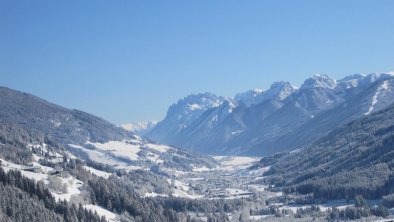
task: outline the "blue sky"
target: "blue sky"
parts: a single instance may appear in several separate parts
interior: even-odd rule
[[[325,73],[334,78],[356,73],[394,71],[394,1],[388,0],[371,1],[353,0],[339,1],[301,0],[215,1],[201,0],[175,1],[125,0],[105,1],[97,0],[85,1],[0,0],[0,85],[31,93],[68,108],[75,108],[95,114],[117,124],[130,121],[159,120],[163,118],[169,105],[185,95],[208,91],[225,96],[231,96],[235,93],[255,88],[267,88],[273,81],[286,80],[299,86],[306,78],[315,73]]]

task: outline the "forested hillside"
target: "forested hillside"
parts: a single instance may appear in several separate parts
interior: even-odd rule
[[[56,202],[55,199],[42,182],[37,183],[32,180],[22,176],[20,172],[16,171],[5,172],[0,166],[0,221],[11,221],[15,222],[34,221],[69,221],[104,222],[107,220],[103,217],[99,217],[96,213],[84,209],[81,205],[77,206],[66,202],[67,201]]]
[[[68,143],[85,142],[88,140],[93,141],[104,142],[110,140],[122,139],[130,135],[128,132],[100,118],[78,110],[71,110],[55,105],[35,96],[4,87],[0,87],[0,122],[21,126],[44,133],[46,137],[61,143]]]
[[[273,164],[267,174],[269,179],[276,185],[284,188],[284,191],[288,193],[313,194],[313,198],[324,199],[352,199],[357,195],[361,195],[365,198],[372,199],[377,199],[390,194],[394,192],[394,105],[391,105],[389,108],[358,120],[352,122],[334,130],[330,133],[304,149],[283,156],[278,156],[270,161],[263,159],[259,165],[266,165]]]

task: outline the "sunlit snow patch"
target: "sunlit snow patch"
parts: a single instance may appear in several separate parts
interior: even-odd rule
[[[130,159],[131,160],[138,160],[138,152],[141,150],[140,145],[129,144],[129,143],[117,141],[110,141],[106,143],[93,143],[89,141],[85,143],[91,145],[92,145],[98,149],[105,151],[110,151],[116,156]]]
[[[241,169],[245,169],[251,166],[251,165],[259,160],[260,160],[260,158],[254,157],[250,157],[232,156],[215,156],[213,158],[219,161],[221,166],[219,167],[223,170],[230,170]]]
[[[382,85],[379,86],[376,92],[372,98],[372,101],[370,106],[368,110],[364,115],[368,115],[373,112],[376,108],[378,102],[383,102],[378,99],[383,96],[387,96],[385,95],[392,92],[390,87],[389,86],[390,82],[391,83],[393,82],[389,80],[385,80]]]
[[[99,177],[101,177],[107,179],[113,174],[106,172],[95,169],[91,167],[85,166],[83,166],[83,168],[95,175]]]

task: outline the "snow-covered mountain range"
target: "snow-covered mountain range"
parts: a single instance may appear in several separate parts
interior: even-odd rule
[[[367,75],[356,74],[345,77],[339,80],[335,80],[324,74],[317,74],[305,80],[299,88],[292,85],[288,82],[274,82],[268,90],[257,89],[238,94],[231,98],[226,98],[207,93],[188,96],[171,105],[165,118],[161,121],[150,131],[146,135],[149,139],[208,154],[231,154],[266,155],[280,151],[297,149],[328,132],[331,128],[348,122],[382,109],[394,102],[394,74],[390,73],[375,73]]]

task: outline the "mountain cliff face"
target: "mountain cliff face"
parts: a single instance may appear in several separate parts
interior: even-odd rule
[[[165,119],[158,124],[147,137],[153,140],[208,154],[230,154],[267,155],[286,150],[291,150],[299,148],[325,134],[332,128],[380,110],[394,102],[394,76],[389,73],[363,75],[357,74],[346,77],[340,80],[334,80],[326,75],[315,75],[304,81],[300,89],[287,82],[276,82],[267,90],[252,90],[238,94],[233,98],[226,98],[215,96],[211,94],[202,94],[197,100],[195,96],[188,97],[171,106]],[[203,101],[203,95],[209,95],[210,102],[208,106]],[[205,107],[192,112],[190,106],[197,107]]]
[[[288,82],[280,81],[282,82],[274,82],[268,90],[266,91],[260,89],[250,90],[246,92],[237,94],[234,98],[234,100],[245,105],[246,106],[250,107],[250,106],[259,104],[267,100],[275,100],[282,101],[295,92],[297,88],[293,86]]]
[[[158,123],[154,129],[150,132],[148,137],[156,141],[167,141],[167,144],[171,144],[177,139],[173,136],[176,136],[181,133],[191,125],[196,123],[199,118],[207,111],[214,108],[220,107],[226,99],[224,97],[220,97],[210,93],[205,93],[203,94],[191,95],[184,98],[169,107],[167,114],[164,120]]]

